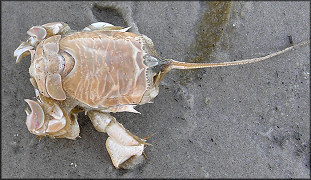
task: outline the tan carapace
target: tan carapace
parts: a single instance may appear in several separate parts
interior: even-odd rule
[[[62,22],[54,22],[38,26],[31,27],[26,33],[31,36],[17,48],[14,53],[17,64],[24,56],[31,55],[31,64],[29,70],[31,82],[35,89],[36,100],[25,99],[32,110],[26,109],[26,124],[29,131],[39,136],[49,136],[55,138],[61,138],[76,139],[80,133],[77,117],[78,112],[85,111],[97,131],[108,133],[109,137],[106,141],[106,147],[113,163],[116,168],[131,168],[143,160],[144,145],[148,145],[145,138],[139,138],[128,131],[108,113],[113,112],[120,112],[125,111],[139,113],[133,108],[137,105],[148,103],[159,94],[159,84],[167,72],[173,69],[191,69],[246,64],[261,61],[283,53],[295,48],[310,43],[306,41],[289,47],[283,50],[263,57],[239,61],[219,63],[187,63],[159,57],[154,50],[152,40],[145,35],[126,32],[129,28],[125,28],[102,22],[94,23],[78,32],[71,30],[67,24]]]
[[[84,103],[92,107],[113,107],[116,105],[121,105],[140,104],[142,97],[148,89],[149,91],[147,69],[149,67],[144,64],[144,58],[148,53],[145,52],[143,48],[144,41],[143,37],[129,32],[103,31],[93,32],[78,32],[63,38],[59,43],[60,49],[71,56],[70,60],[74,61],[74,66],[72,70],[63,80],[63,88],[66,93]]]

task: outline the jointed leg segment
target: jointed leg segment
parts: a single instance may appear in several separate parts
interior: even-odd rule
[[[140,138],[134,135],[127,130],[118,122],[117,122],[115,118],[107,113],[96,111],[88,111],[87,115],[88,115],[92,123],[97,131],[102,132],[106,132],[109,136],[106,141],[106,147],[109,154],[111,158],[113,165],[117,168],[127,168],[131,166],[134,166],[139,163],[143,158],[142,153],[143,155],[144,146],[149,144],[145,142],[146,140]]]

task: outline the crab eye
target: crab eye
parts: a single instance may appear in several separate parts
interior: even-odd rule
[[[144,58],[144,64],[149,67],[153,67],[159,64],[159,60],[156,58],[152,56],[146,55]]]

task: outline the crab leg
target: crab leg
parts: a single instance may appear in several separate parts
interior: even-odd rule
[[[142,156],[144,148],[144,146],[149,144],[145,142],[146,140],[140,138],[134,135],[127,130],[118,122],[117,122],[115,118],[107,113],[96,111],[88,111],[87,114],[91,120],[92,123],[96,130],[100,132],[106,132],[109,136],[106,141],[106,147],[109,154],[111,158],[113,164],[117,169],[120,168],[126,169],[131,168],[139,163],[143,160]]]
[[[83,31],[93,31],[97,30],[110,31],[114,31],[125,32],[129,29],[132,27],[130,27],[124,28],[119,26],[115,26],[109,23],[103,22],[97,22],[95,23],[94,23],[84,28]]]

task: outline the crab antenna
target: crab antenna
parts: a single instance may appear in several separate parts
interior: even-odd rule
[[[307,40],[291,46],[287,48],[277,52],[261,57],[257,58],[243,60],[230,62],[214,63],[191,63],[181,62],[169,59],[171,60],[168,61],[170,61],[167,67],[167,71],[171,70],[172,69],[194,69],[201,68],[216,67],[223,66],[240,65],[244,64],[253,63],[265,60],[284,53],[291,50],[310,43],[310,40]]]

